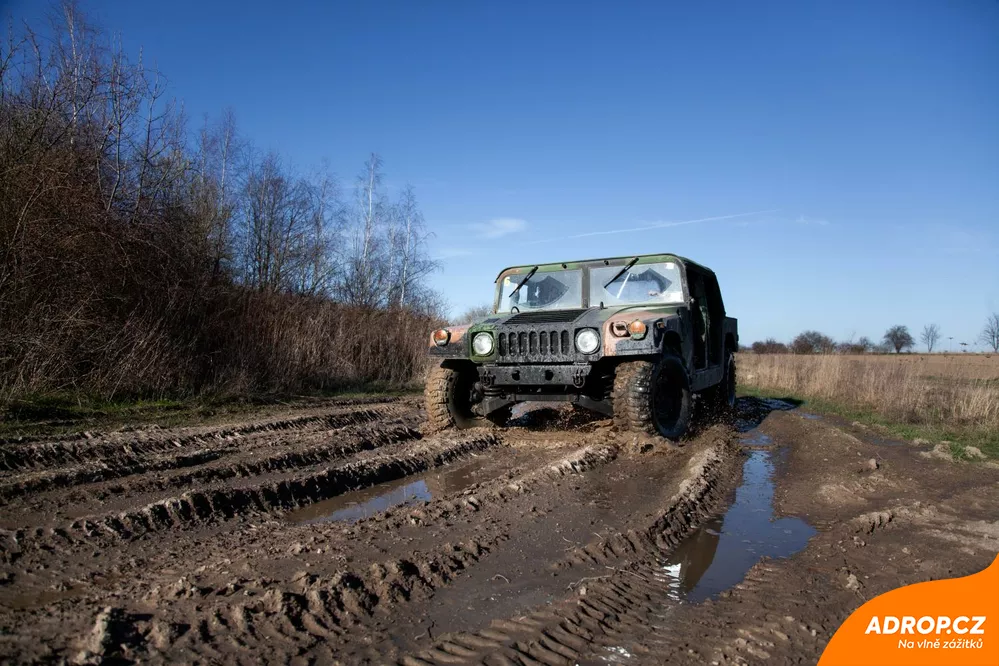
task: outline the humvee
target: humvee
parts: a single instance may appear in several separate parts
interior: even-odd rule
[[[734,407],[736,375],[734,356],[738,342],[736,318],[727,317],[717,280],[712,270],[672,253],[507,267],[497,277],[492,314],[470,324],[439,329],[431,334],[430,353],[437,360],[429,374],[425,396],[430,431],[504,424],[515,404],[528,401],[564,401],[612,417],[617,428],[678,440],[685,434],[691,419],[695,394],[713,409],[723,411]]]

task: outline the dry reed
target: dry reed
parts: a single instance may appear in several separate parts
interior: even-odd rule
[[[888,418],[905,423],[999,428],[999,357],[983,358],[981,363],[969,364],[966,359],[956,358],[949,364],[943,356],[921,363],[912,357],[740,354],[739,359],[739,379],[743,384],[765,390],[781,392],[798,397],[823,399],[850,407],[872,410]],[[923,366],[932,363],[933,371],[928,373]]]

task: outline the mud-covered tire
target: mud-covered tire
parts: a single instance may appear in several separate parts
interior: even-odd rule
[[[464,429],[476,427],[497,427],[505,425],[511,414],[512,406],[502,408],[485,417],[478,416],[471,411],[471,405],[466,397],[476,377],[474,370],[443,367],[438,366],[431,369],[428,375],[425,390],[425,404],[427,416],[426,432],[433,433],[451,429]]]
[[[735,410],[735,399],[737,378],[734,354],[730,351],[726,351],[724,363],[724,374],[720,383],[712,387],[705,392],[706,403],[713,416],[717,418],[723,418],[732,414]]]
[[[668,353],[656,362],[645,360],[623,362],[616,367],[613,396],[614,422],[618,430],[661,436],[672,441],[677,441],[686,433],[691,420],[693,404],[688,375],[681,359],[672,353]],[[667,413],[656,409],[657,400],[663,397],[660,391],[672,390],[676,408]]]

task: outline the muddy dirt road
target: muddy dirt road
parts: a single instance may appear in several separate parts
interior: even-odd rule
[[[420,401],[408,399],[331,400],[227,425],[78,434],[45,439],[0,442],[0,660],[18,662],[123,663],[127,662],[453,664],[813,663],[840,622],[867,598],[902,584],[981,571],[999,552],[999,467],[954,462],[940,453],[879,439],[859,427],[814,417],[779,401],[740,399],[738,417],[732,424],[704,424],[681,448],[632,441],[603,422],[568,411],[544,409],[526,413],[510,428],[422,436]]]

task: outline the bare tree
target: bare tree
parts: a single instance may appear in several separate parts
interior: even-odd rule
[[[216,122],[210,123],[206,120],[198,136],[197,152],[194,156],[189,198],[194,211],[195,223],[199,225],[198,233],[207,245],[206,255],[211,267],[213,277],[218,278],[226,267],[234,261],[232,246],[233,227],[239,203],[237,184],[241,178],[246,156],[246,142],[239,136],[234,112],[227,108]]]
[[[382,159],[378,154],[372,153],[364,166],[364,172],[358,177],[359,182],[358,195],[360,199],[363,224],[362,239],[362,266],[366,269],[370,261],[373,250],[374,239],[379,223],[383,221],[385,213],[385,205],[380,188],[382,179]]]
[[[244,188],[243,233],[245,245],[244,264],[246,282],[260,291],[315,291],[319,275],[313,273],[326,247],[324,211],[329,199],[328,184],[324,184],[321,197],[307,180],[293,177],[283,167],[278,156],[272,153],[267,155],[251,169]]]
[[[485,304],[470,307],[464,311],[461,315],[454,319],[451,323],[457,325],[468,324],[483,318],[487,317],[493,313],[493,309],[492,305]]]
[[[389,241],[394,262],[393,295],[390,301],[404,306],[418,300],[426,294],[427,288],[420,282],[423,278],[440,267],[437,261],[431,260],[425,250],[427,240],[433,235],[426,230],[423,215],[419,208],[414,189],[411,185],[407,185],[403,190],[397,203],[394,208],[395,223]]]
[[[999,353],[999,313],[993,313],[987,318],[985,326],[980,336],[980,341],[992,348],[994,352]]]
[[[314,181],[305,186],[309,200],[308,211],[310,227],[304,237],[302,263],[298,273],[299,279],[298,292],[313,295],[329,295],[333,288],[337,247],[337,237],[344,213],[338,182],[329,172],[323,170],[316,176]]]
[[[382,189],[382,159],[372,152],[355,182],[355,200],[352,214],[353,224],[349,246],[340,271],[336,292],[339,299],[349,304],[367,307],[374,307],[387,303],[390,295],[392,268],[390,258],[391,248],[387,248],[385,233],[391,231],[389,226],[391,209]]]
[[[921,334],[920,339],[927,349],[927,353],[932,353],[934,348],[941,337],[939,326],[935,324],[927,324],[924,328]]]
[[[896,325],[889,328],[884,334],[883,339],[896,353],[900,353],[904,349],[910,349],[915,343],[906,325]]]

